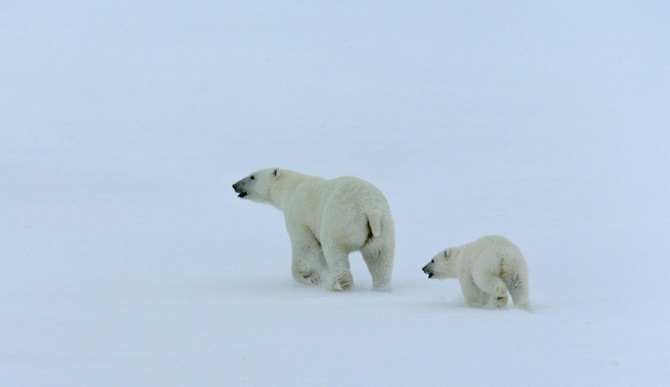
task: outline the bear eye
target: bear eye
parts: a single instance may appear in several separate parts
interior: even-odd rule
[[[434,263],[434,259],[433,260],[432,258],[431,263]]]
[[[254,174],[253,176],[252,174],[250,177],[251,180],[254,180],[255,178]]]

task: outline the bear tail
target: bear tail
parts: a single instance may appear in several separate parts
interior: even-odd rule
[[[382,221],[382,211],[373,211],[366,214],[368,221],[368,225],[370,230],[370,234],[369,239],[373,237],[378,237],[381,235]]]

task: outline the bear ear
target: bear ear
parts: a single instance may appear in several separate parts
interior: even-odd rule
[[[446,258],[450,258],[452,254],[451,249],[445,249],[444,254],[444,255]]]
[[[273,175],[276,177],[279,177],[281,174],[281,170],[277,168],[273,171]]]

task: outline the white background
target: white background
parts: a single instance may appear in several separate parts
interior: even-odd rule
[[[670,302],[670,26],[670,6],[656,1],[374,2],[64,2],[10,1],[0,5],[0,385],[7,386],[439,385],[665,385],[670,379]],[[238,199],[230,185],[256,169],[278,166],[328,178],[351,174],[373,182],[387,194],[396,223],[395,291],[389,294],[370,291],[371,280],[358,253],[351,256],[356,288],[343,294],[295,283],[290,276],[290,246],[279,210]],[[419,269],[440,249],[495,233],[508,237],[522,248],[530,267],[532,314],[509,307],[498,311],[466,308],[456,280],[429,281]]]

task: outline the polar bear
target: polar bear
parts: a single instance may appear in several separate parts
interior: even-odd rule
[[[322,274],[330,273],[331,277],[330,288],[334,290],[345,290],[353,285],[348,256],[352,251],[360,251],[371,275],[374,290],[390,291],[395,245],[394,225],[387,200],[380,190],[368,182],[352,177],[344,177],[328,180],[278,168],[270,168],[257,171],[232,185],[239,197],[262,203],[271,204],[283,212],[286,226],[292,245],[292,273],[295,281],[306,284],[320,284]]]
[[[441,279],[458,277],[466,303],[472,307],[490,307],[501,308],[507,304],[509,291],[516,306],[526,310],[530,310],[528,294],[528,271],[525,259],[518,247],[504,237],[492,235],[483,237],[473,242],[461,246],[448,248],[439,252],[421,269],[431,278]]]

